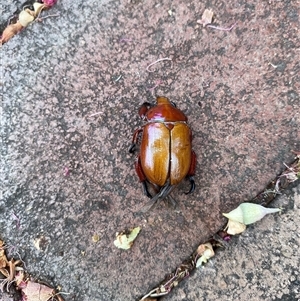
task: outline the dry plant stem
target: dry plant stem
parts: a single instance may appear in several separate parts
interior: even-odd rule
[[[63,292],[59,292],[55,294],[54,294],[52,298],[50,299],[53,300],[64,301],[64,300],[62,296],[59,295],[63,294],[70,295],[70,293]]]
[[[207,27],[218,30],[225,31],[231,31],[236,25],[236,21],[233,25],[228,28],[218,27],[219,26],[210,25],[210,24],[205,27]]]
[[[16,271],[16,266],[20,264],[21,264],[21,260],[18,260],[14,261],[13,259],[9,261],[8,264],[10,277],[9,278],[10,281],[13,281],[15,277]]]
[[[162,84],[162,81],[161,80],[157,80],[154,86],[150,88],[147,89],[153,93],[155,89],[156,88]]]
[[[267,185],[266,189],[251,200],[252,203],[256,203],[265,206],[269,205],[275,198],[277,194],[278,194],[288,187],[289,184],[300,179],[300,154],[296,152],[297,157],[289,166],[285,165],[287,167],[283,172]],[[196,250],[189,259],[181,264],[175,271],[168,275],[168,277],[164,280],[163,280],[159,286],[153,289],[144,296],[139,301],[145,300],[145,299],[149,300],[152,298],[154,300],[170,293],[172,289],[176,286],[183,280],[189,276],[196,268],[196,263],[199,255]],[[226,246],[227,243],[225,238],[230,236],[223,231],[225,224],[208,242],[212,244],[213,250],[215,251],[221,247]],[[223,232],[226,235],[222,235]],[[291,174],[294,176],[293,178]]]
[[[155,70],[151,71],[150,68],[150,67],[162,61],[167,61],[165,60],[172,61],[172,59],[170,58],[162,58],[160,59],[159,59],[156,61],[147,66],[146,70],[149,72],[155,72],[153,71]]]
[[[133,40],[129,38],[124,38],[126,37],[122,38],[119,40],[120,43],[125,42],[123,43],[130,42]]]
[[[88,116],[91,117],[92,117],[103,113],[101,110],[100,112],[94,113]]]
[[[16,225],[17,229],[20,229],[20,218],[13,212],[12,211],[12,216],[15,220],[16,221]]]
[[[37,16],[36,17],[35,21],[37,21],[41,19],[39,18],[43,10],[44,9],[47,7],[43,6],[40,10]]]
[[[37,16],[36,21],[39,21],[40,22],[47,18],[52,17],[57,17],[61,15],[59,14],[51,14],[53,15],[48,15],[40,18],[38,17]]]
[[[289,184],[295,181],[300,171],[300,158],[298,158],[292,162],[286,169],[284,172],[283,172],[267,185],[266,189],[260,193],[254,198],[250,202],[255,203],[262,205],[263,206],[267,206],[275,199],[276,195],[281,193],[283,190],[287,188]],[[295,180],[291,180],[289,177],[291,174],[295,176]],[[299,179],[299,174],[298,177]]]

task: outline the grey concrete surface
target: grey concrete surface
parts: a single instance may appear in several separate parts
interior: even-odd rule
[[[286,191],[272,203],[272,207],[281,207],[283,210],[281,214],[269,215],[259,222],[248,227],[246,231],[232,240],[228,245],[226,249],[221,251],[204,266],[199,269],[172,294],[162,299],[175,301],[216,300],[229,300],[278,301],[293,301],[300,300],[300,274],[299,270],[300,262],[300,235],[298,229],[300,221],[300,184]]]
[[[88,1],[58,1],[57,5],[43,15],[60,14],[33,24],[1,48],[1,90],[3,95],[1,121],[2,145],[1,149],[2,171],[1,175],[0,236],[9,244],[12,256],[21,255],[33,277],[47,281],[67,292],[66,300],[135,300],[161,281],[167,273],[192,253],[200,241],[204,241],[226,221],[221,214],[252,198],[283,169],[283,162],[289,163],[293,158],[292,150],[300,150],[299,75],[299,1],[212,1],[206,4],[195,1]],[[197,191],[188,197],[183,192],[188,188],[183,182],[172,195],[179,203],[176,211],[163,204],[146,214],[139,214],[139,208],[148,200],[144,197],[133,168],[135,157],[127,153],[133,131],[142,124],[136,110],[143,101],[155,101],[155,95],[165,95],[187,114],[194,136],[193,145],[198,157],[196,180]],[[143,228],[133,248],[127,252],[116,249],[113,244],[115,232],[138,225]],[[216,14],[214,23],[219,26],[229,26],[237,21],[236,27],[230,32],[204,28],[197,22],[208,5]],[[8,2],[1,17],[2,24],[15,9],[16,2]],[[159,63],[148,72],[147,66],[158,59],[167,57],[173,60]],[[46,238],[42,250],[37,250],[33,242],[40,237]],[[100,235],[100,242],[94,243],[91,237],[96,233]],[[16,226],[15,214],[20,220],[20,227]]]

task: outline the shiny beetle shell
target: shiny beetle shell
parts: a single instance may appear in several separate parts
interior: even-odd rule
[[[143,127],[135,131],[133,138],[133,143],[129,151],[133,152],[139,137],[141,136],[140,147],[140,151],[135,166],[139,178],[143,185],[145,194],[150,197],[155,202],[159,199],[168,197],[174,186],[181,182],[187,176],[192,184],[189,193],[193,191],[195,187],[193,176],[195,172],[196,158],[195,154],[192,149],[192,136],[191,131],[187,123],[187,117],[165,97],[158,97],[156,106],[148,103],[144,103],[139,110],[139,114],[146,123]],[[153,198],[149,191],[146,183],[151,183],[155,188],[157,193]]]
[[[175,185],[182,181],[182,180],[187,174],[189,170],[191,162],[191,154],[190,129],[185,123],[177,122],[164,123],[162,122],[156,122],[150,123],[144,126],[140,155],[142,169],[146,177],[150,182],[162,187],[170,178],[170,185]]]

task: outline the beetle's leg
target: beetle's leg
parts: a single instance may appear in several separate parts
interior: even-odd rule
[[[194,192],[195,188],[195,184],[194,177],[192,176],[188,176],[188,180],[189,180],[191,186],[189,191],[184,194],[189,194],[193,192]]]
[[[144,102],[139,109],[139,113],[138,111],[140,117],[143,119],[144,119],[146,114],[149,109],[149,108],[153,106],[152,104],[148,102]]]
[[[184,194],[189,194],[193,192],[195,189],[195,184],[194,177],[193,177],[195,173],[196,165],[197,160],[196,155],[194,151],[192,151],[191,162],[189,171],[187,175],[188,180],[189,180],[191,185],[190,190],[186,193]]]
[[[177,107],[176,103],[175,103],[172,101],[170,101],[172,105],[176,108]]]
[[[152,196],[149,192],[147,184],[147,183],[146,179],[145,181],[142,181],[143,190],[144,194],[149,198],[152,198]]]
[[[143,128],[138,128],[140,129],[135,130],[134,135],[133,133],[132,145],[130,146],[128,151],[131,153],[134,153],[136,148],[136,145],[138,140],[139,134],[143,132]]]
[[[140,157],[139,155],[135,163],[135,169],[138,176],[141,182],[143,187],[143,191],[146,196],[150,198],[152,198],[152,195],[149,193],[147,185],[147,180],[142,169],[141,163],[140,161]]]

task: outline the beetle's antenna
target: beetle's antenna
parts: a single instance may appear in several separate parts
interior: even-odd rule
[[[169,180],[160,190],[143,208],[140,210],[144,213],[150,210],[158,201],[162,200],[168,196],[175,187],[175,185],[170,185]],[[173,204],[172,200],[171,201]]]
[[[170,195],[169,194],[166,198],[172,205],[174,208],[175,209],[176,209],[177,203],[175,199]]]

